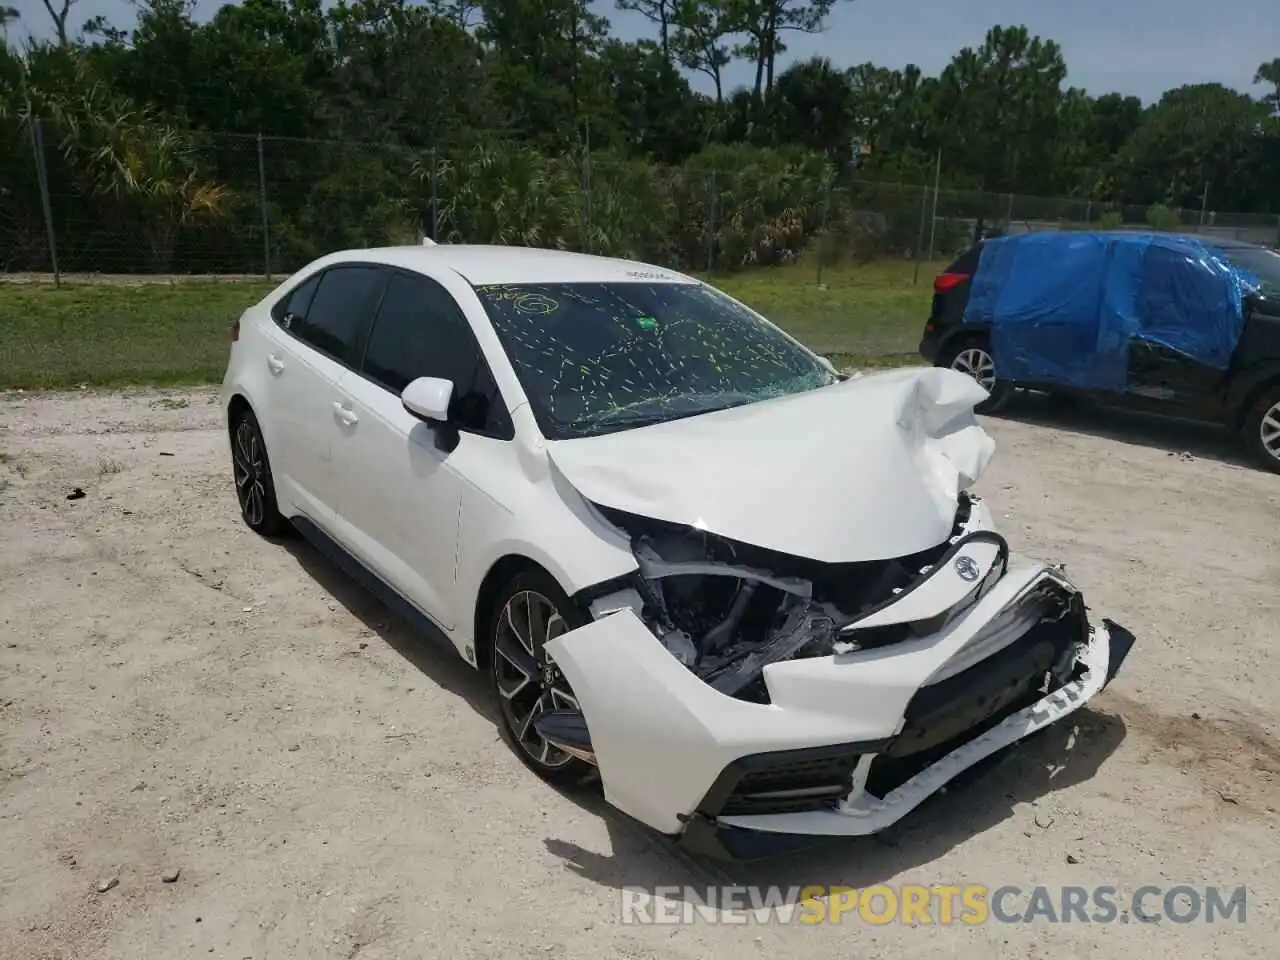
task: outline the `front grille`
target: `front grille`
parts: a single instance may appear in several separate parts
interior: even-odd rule
[[[722,814],[745,814],[793,812],[820,808],[843,796],[850,789],[853,770],[857,756],[787,762],[744,774],[725,803]]]
[[[993,728],[1013,714],[1033,704],[1067,680],[1052,674],[1073,646],[1087,638],[1087,624],[1080,596],[1061,594],[1065,608],[1057,619],[1043,619],[1023,636],[991,656],[949,678],[919,690],[907,706],[903,730],[871,764],[866,787],[873,796],[883,797],[958,747]]]
[[[789,813],[829,809],[851,790],[854,769],[862,755],[883,748],[883,743],[871,744],[853,744],[756,754],[738,759],[725,768],[699,807],[699,812],[710,818],[721,816]]]

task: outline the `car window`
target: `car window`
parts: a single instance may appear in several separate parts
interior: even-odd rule
[[[368,337],[361,370],[369,378],[398,395],[411,380],[427,375],[451,380],[455,385],[453,414],[462,428],[509,439],[513,432],[507,410],[467,320],[454,299],[442,286],[427,278],[394,273]]]
[[[963,274],[971,276],[976,273],[979,265],[982,249],[982,244],[975,244],[948,266],[945,272]]]
[[[1233,266],[1244,273],[1249,283],[1256,283],[1269,293],[1280,292],[1280,252],[1259,247],[1257,248],[1230,248],[1216,251]]]
[[[336,266],[324,272],[304,316],[293,319],[289,327],[294,334],[320,351],[345,364],[354,365],[360,335],[377,306],[387,279],[386,271],[372,266]]]
[[[595,435],[698,414],[821,387],[838,379],[814,354],[727,296],[703,284],[627,281],[479,286],[478,293],[522,385],[544,435],[554,440]]]
[[[321,278],[321,274],[317,273],[280,299],[272,310],[272,317],[286,329],[291,329],[293,324],[299,320],[305,318]]]

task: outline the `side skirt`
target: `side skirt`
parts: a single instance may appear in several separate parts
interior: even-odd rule
[[[302,536],[327,560],[333,564],[386,607],[415,633],[441,645],[451,654],[465,661],[444,629],[400,594],[309,519],[297,515],[290,521]]]

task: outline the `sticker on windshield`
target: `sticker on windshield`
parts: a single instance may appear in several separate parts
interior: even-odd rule
[[[656,329],[658,323],[656,318],[651,316],[643,316],[636,318],[636,324],[642,329],[649,330]]]
[[[498,288],[488,295],[498,301],[509,301],[517,312],[527,315],[536,315],[543,316],[552,314],[560,308],[560,303],[556,300],[543,294],[523,291],[518,288]]]
[[[556,311],[559,307],[559,303],[553,299],[540,294],[521,294],[514,301],[515,309],[522,313],[532,315],[548,315]]]

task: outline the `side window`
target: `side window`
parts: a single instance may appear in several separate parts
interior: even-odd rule
[[[343,363],[354,364],[358,358],[357,343],[370,317],[376,309],[387,279],[386,271],[372,266],[338,266],[325,271],[304,315],[293,318],[290,331],[320,351]]]
[[[362,371],[366,376],[397,394],[415,377],[430,376],[450,379],[455,386],[453,414],[466,429],[507,439],[514,435],[511,422],[496,385],[463,313],[448,292],[432,280],[396,273],[391,280],[367,341]]]
[[[272,315],[276,322],[284,328],[289,329],[300,320],[305,318],[323,273],[317,273],[278,301],[272,311]]]

